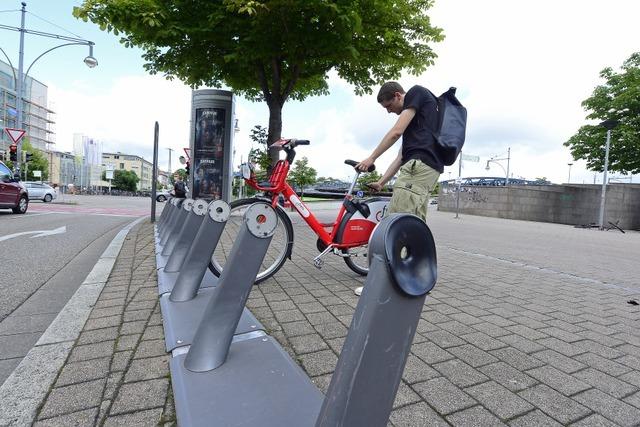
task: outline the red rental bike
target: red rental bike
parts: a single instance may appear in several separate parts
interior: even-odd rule
[[[360,173],[355,167],[359,163],[352,160],[345,160],[345,164],[354,167],[356,173],[334,221],[330,223],[323,223],[314,215],[309,206],[302,202],[286,180],[296,154],[295,147],[309,144],[309,140],[282,139],[271,145],[280,149],[286,153],[286,158],[277,162],[267,182],[258,183],[254,172],[250,164],[241,165],[242,174],[246,184],[259,191],[264,192],[263,196],[241,199],[230,202],[231,212],[223,233],[213,254],[209,267],[216,276],[220,275],[228,255],[240,229],[245,211],[252,204],[259,201],[266,201],[275,208],[278,218],[278,226],[255,282],[259,283],[274,275],[291,256],[293,250],[294,232],[290,217],[280,204],[282,197],[287,200],[318,237],[316,245],[320,254],[314,258],[314,265],[320,269],[324,262],[323,257],[330,253],[340,256],[351,270],[361,275],[366,275],[368,271],[367,251],[369,238],[375,227],[385,214],[390,198],[376,197],[364,199],[352,196]],[[372,165],[369,172],[376,168]]]

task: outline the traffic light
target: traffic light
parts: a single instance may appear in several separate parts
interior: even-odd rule
[[[25,152],[25,162],[29,162],[33,160],[32,159],[33,153]]]
[[[10,148],[10,161],[15,162],[17,161],[17,145],[15,144],[11,144],[9,148]]]
[[[190,173],[190,162],[187,161],[185,165],[186,176],[187,175],[191,174]]]

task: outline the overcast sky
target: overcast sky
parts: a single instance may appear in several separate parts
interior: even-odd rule
[[[512,0],[437,0],[430,12],[433,24],[444,29],[445,41],[432,46],[439,56],[435,65],[420,76],[403,76],[398,80],[406,89],[419,83],[439,94],[451,86],[458,87],[458,97],[468,110],[468,130],[464,152],[482,157],[480,163],[464,162],[463,176],[504,176],[505,160],[485,171],[486,161],[492,156],[503,158],[511,147],[511,176],[529,178],[544,177],[556,183],[567,182],[570,162],[572,182],[593,182],[595,174],[586,170],[582,161],[573,162],[567,149],[562,145],[586,120],[580,104],[600,82],[598,74],[606,66],[617,68],[635,51],[640,51],[640,31],[636,20],[640,14],[640,2],[636,0],[542,0],[535,2]],[[189,143],[190,89],[178,82],[169,82],[158,76],[148,76],[143,69],[139,50],[122,48],[115,36],[99,31],[95,25],[79,21],[70,16],[71,8],[81,2],[70,0],[28,0],[27,28],[63,34],[65,30],[96,42],[95,55],[101,64],[91,71],[82,64],[87,49],[80,46],[62,48],[40,58],[29,74],[49,85],[49,100],[56,113],[56,149],[63,151],[72,150],[72,135],[79,132],[104,141],[105,149],[142,155],[151,160],[154,121],[160,122],[160,146],[180,151]],[[329,75],[331,95],[286,104],[283,111],[283,136],[310,139],[313,145],[298,149],[299,156],[307,156],[320,176],[349,177],[349,168],[341,163],[346,158],[361,160],[369,154],[398,116],[386,113],[375,101],[374,96],[356,97],[352,88],[333,74]],[[268,125],[267,106],[236,98],[236,112],[240,127],[235,146],[237,161],[249,151],[249,131],[255,124]],[[26,66],[45,50],[56,45],[55,41],[28,35],[25,50]],[[19,9],[20,1],[0,0],[0,24],[19,26],[19,13],[3,11]],[[17,33],[1,30],[0,44],[17,67]],[[383,171],[399,149],[400,142],[376,163]],[[458,170],[456,165],[445,169],[444,179],[457,176]],[[166,170],[168,150],[162,149],[159,165]]]

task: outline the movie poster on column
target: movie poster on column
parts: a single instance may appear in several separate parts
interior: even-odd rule
[[[221,108],[197,108],[196,115],[194,150],[195,165],[193,169],[194,177],[194,192],[195,198],[211,199],[215,200],[221,198],[223,157],[225,128],[225,110]]]

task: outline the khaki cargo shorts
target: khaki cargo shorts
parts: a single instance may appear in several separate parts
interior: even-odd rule
[[[391,213],[408,213],[416,215],[426,222],[427,206],[430,192],[435,186],[440,175],[440,173],[419,160],[413,159],[403,165],[400,169],[398,177],[393,188],[393,195],[390,202],[388,212]]]

